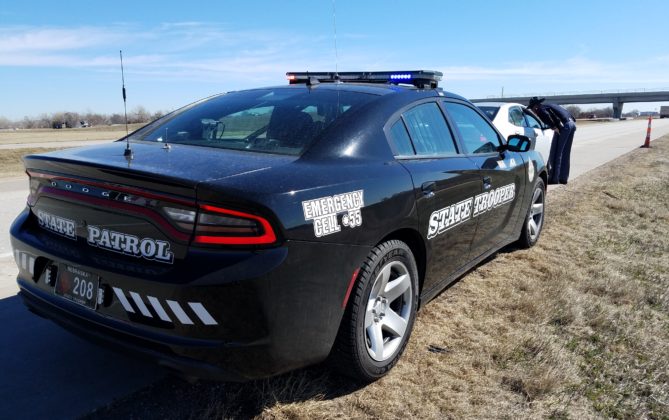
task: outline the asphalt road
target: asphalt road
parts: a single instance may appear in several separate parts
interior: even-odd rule
[[[12,220],[24,207],[27,194],[27,179],[21,177],[0,180],[0,195],[2,202],[0,209],[0,308],[0,373],[0,418],[74,418],[85,414],[118,398],[132,393],[156,381],[165,375],[164,371],[151,365],[127,358],[81,340],[51,323],[28,312],[20,302],[15,283],[16,270],[7,233]],[[634,120],[605,123],[583,124],[577,128],[572,153],[572,179],[640,146],[645,139],[647,120]],[[652,140],[669,133],[669,120],[653,120]]]

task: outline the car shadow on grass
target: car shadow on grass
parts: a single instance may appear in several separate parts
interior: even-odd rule
[[[365,386],[333,373],[327,363],[322,364],[266,379],[242,383],[230,383],[202,380],[192,383],[175,376],[171,376],[137,393],[90,414],[85,419],[107,419],[128,418],[157,419],[210,418],[251,418],[278,404],[290,404],[314,399],[319,400],[328,400],[352,393]]]

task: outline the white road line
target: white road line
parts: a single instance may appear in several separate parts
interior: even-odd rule
[[[13,255],[15,255],[11,252],[7,253],[0,254],[0,258],[4,258],[9,257]]]
[[[157,298],[156,298],[152,296],[147,296],[147,298],[154,309],[162,321],[172,322],[171,318],[169,317]]]
[[[143,315],[147,317],[151,317],[152,319],[152,315],[144,303],[141,297],[138,293],[131,291],[130,290],[130,295],[142,314]]]
[[[166,302],[171,309],[177,317],[180,322],[184,324],[191,325],[193,324],[193,322],[184,311],[178,302],[170,300],[166,300]]]
[[[113,289],[117,297],[126,311],[131,313],[135,313],[134,309],[132,307],[124,294],[123,290],[119,288],[115,287],[113,287]]]
[[[209,313],[201,303],[197,302],[189,302],[188,304],[195,313],[205,325],[218,325],[218,324]]]

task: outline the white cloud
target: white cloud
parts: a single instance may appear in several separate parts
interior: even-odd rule
[[[535,83],[542,82],[547,85],[558,84],[590,84],[600,86],[607,83],[617,86],[626,83],[632,85],[647,84],[651,83],[669,85],[669,74],[662,68],[650,63],[658,58],[645,60],[642,62],[625,64],[600,62],[579,57],[575,57],[560,61],[543,61],[516,63],[505,63],[499,66],[490,67],[474,66],[444,66],[440,68],[444,73],[446,79],[454,81],[505,81],[510,82]]]

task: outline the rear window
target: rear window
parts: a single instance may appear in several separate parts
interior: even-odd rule
[[[351,113],[378,96],[365,93],[324,89],[311,89],[277,88],[235,92],[215,97],[196,104],[154,122],[131,136],[131,140],[163,142],[248,151],[296,155],[300,154],[329,126],[342,115]]]
[[[489,106],[476,106],[490,119],[488,120],[493,121],[497,114],[500,108],[499,107]]]

